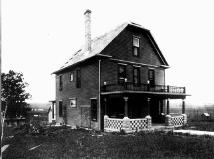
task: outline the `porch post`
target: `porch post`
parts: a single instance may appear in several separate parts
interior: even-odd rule
[[[167,100],[167,115],[171,114],[170,113],[169,102],[169,97]]]
[[[150,98],[147,98],[147,116],[145,117],[147,120],[147,128],[151,128],[152,124],[152,120],[150,114]]]
[[[108,99],[104,98],[104,108],[105,106],[104,111],[104,115],[107,115],[107,100]]]
[[[128,97],[124,97],[125,102],[124,113],[124,117],[128,117]]]
[[[171,120],[171,118],[169,106],[169,97],[167,100],[167,115],[165,117],[165,122],[166,126],[171,126],[172,125]]]
[[[147,115],[150,116],[150,98],[147,98]]]
[[[185,101],[186,100],[182,99],[182,114],[185,114]]]
[[[125,102],[124,111],[124,116],[122,126],[122,128],[126,133],[131,132],[130,121],[130,119],[128,117],[128,97],[124,97]]]
[[[187,122],[187,115],[185,113],[185,99],[182,99],[182,110],[183,122],[184,126]]]
[[[106,127],[107,129],[108,127],[108,121],[107,108],[107,100],[108,99],[104,98],[104,104],[105,108],[104,112],[105,110],[104,115],[104,131]]]

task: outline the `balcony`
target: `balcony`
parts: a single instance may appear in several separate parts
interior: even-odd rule
[[[125,91],[134,91],[151,92],[169,93],[172,94],[185,94],[186,92],[185,87],[168,86],[162,85],[157,85],[141,84],[137,84],[137,85],[132,83],[126,82],[123,84],[112,84],[104,85],[102,88],[102,92],[108,92]]]

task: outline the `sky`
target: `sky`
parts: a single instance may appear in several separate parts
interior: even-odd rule
[[[200,103],[213,103],[214,77],[213,69],[214,67],[213,57],[214,51],[214,12],[212,0],[201,1],[193,0],[181,0],[177,1],[165,0],[152,0],[148,1],[140,0],[107,0],[103,1],[99,0],[80,0],[76,1],[66,0],[2,0],[1,8],[2,34],[2,72],[6,73],[10,70],[23,73],[25,81],[30,84],[26,89],[32,96],[31,102],[47,102],[55,99],[55,75],[50,74],[59,69],[70,56],[74,52],[84,45],[84,12],[88,9],[92,10],[91,19],[91,26],[92,38],[99,36],[113,29],[124,22],[131,21],[135,22],[150,30],[159,47],[170,66],[166,71],[166,84],[174,86],[186,87],[187,94],[191,94],[191,97],[187,97],[187,102]]]

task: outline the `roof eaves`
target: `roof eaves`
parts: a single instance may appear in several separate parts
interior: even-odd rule
[[[148,34],[149,32],[148,37],[152,43],[154,47],[159,55],[161,59],[166,66],[170,66],[169,65],[162,53],[157,44],[155,40],[154,39],[154,38],[151,33],[149,30]]]

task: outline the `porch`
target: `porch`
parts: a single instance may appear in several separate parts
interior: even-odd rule
[[[108,85],[104,84],[103,89],[101,93],[103,100],[104,119],[103,123],[104,131],[116,131],[125,130],[125,132],[132,132],[153,129],[153,124],[157,126],[157,124],[167,127],[177,127],[185,125],[187,122],[187,117],[185,113],[185,99],[187,95],[185,92],[185,87],[163,86],[159,85],[155,85],[151,86],[147,84],[142,84],[137,86],[131,83],[126,82],[122,85],[114,84]],[[170,113],[170,99],[182,99],[182,107],[181,111],[176,114]]]

